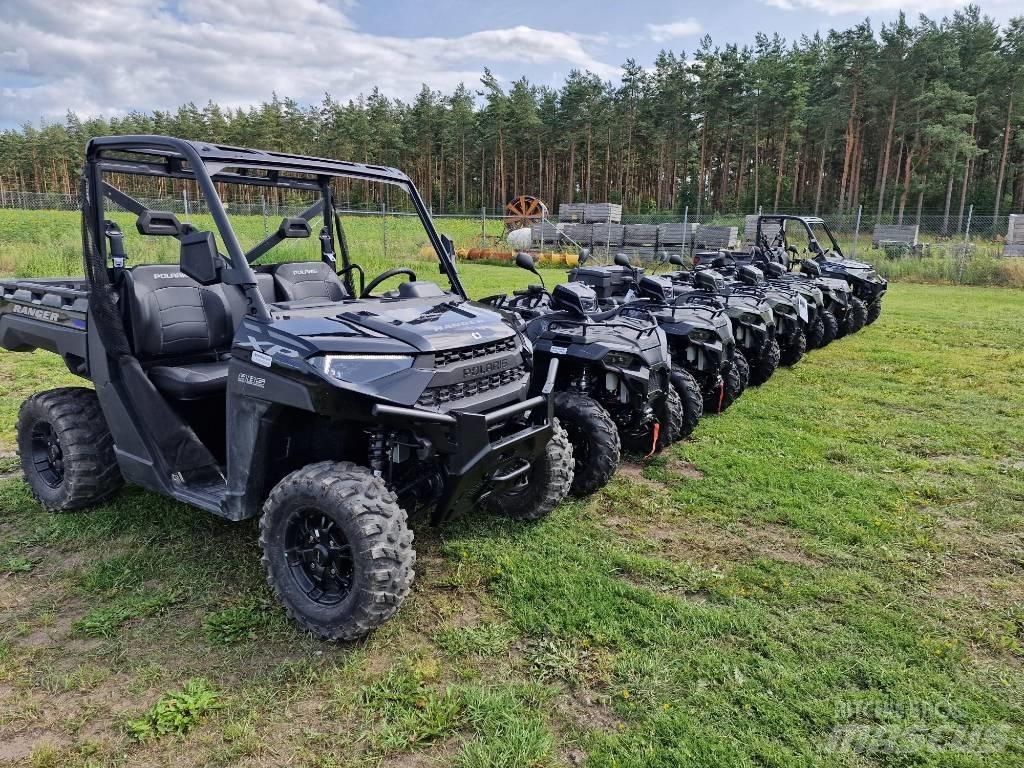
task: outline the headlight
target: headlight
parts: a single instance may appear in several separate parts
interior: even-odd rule
[[[791,315],[795,313],[794,309],[792,305],[784,304],[777,304],[774,308],[776,312],[786,315]]]
[[[694,341],[709,341],[714,338],[713,332],[703,329],[693,329],[688,334],[689,338]]]
[[[762,317],[758,314],[753,313],[749,312],[745,312],[740,315],[741,321],[747,324],[760,324],[762,321]]]
[[[411,356],[401,355],[352,355],[340,354],[338,355],[326,355],[315,358],[314,364],[329,376],[344,381],[358,384],[376,380],[412,367],[414,361]]]
[[[606,365],[623,368],[628,368],[633,362],[633,355],[625,352],[617,351],[610,351],[604,356],[603,360]]]

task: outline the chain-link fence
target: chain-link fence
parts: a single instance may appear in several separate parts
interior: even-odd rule
[[[526,220],[483,208],[473,213],[434,213],[435,226],[452,239],[461,258],[508,261],[515,250],[531,250],[537,253],[564,253],[590,247],[598,258],[608,259],[620,250],[641,261],[656,257],[663,251],[686,252],[698,247],[748,247],[752,238],[752,214],[726,214],[686,209],[681,213],[623,214],[619,221],[580,225],[575,221],[562,221],[557,214]],[[872,262],[887,276],[958,282],[990,282],[1000,284],[1024,284],[1024,270],[1017,259],[1001,260],[1011,215],[976,211],[969,204],[964,210],[908,212],[901,218],[888,213],[878,216],[861,208],[852,212],[819,214],[836,236],[846,256]],[[387,258],[419,258],[428,244],[409,206],[339,201],[338,211],[349,223],[357,241],[373,237],[375,250]],[[282,217],[296,215],[306,207],[306,202],[284,200],[261,193],[255,200],[228,202],[228,210],[240,231],[258,240],[276,229]],[[78,195],[0,190],[0,208],[34,211],[79,211]],[[137,198],[148,207],[195,219],[209,215],[205,202],[186,192],[174,197]],[[662,242],[659,232],[686,232],[671,242]],[[1005,272],[1022,275],[1006,280]],[[678,225],[674,229],[654,225]]]

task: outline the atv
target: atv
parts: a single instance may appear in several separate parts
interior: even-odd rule
[[[699,392],[702,405],[700,413],[687,411],[687,421],[694,424],[704,413],[724,411],[742,393],[744,386],[741,367],[734,365],[735,343],[729,319],[714,301],[684,296],[677,297],[675,288],[670,278],[645,276],[643,268],[633,268],[625,254],[616,254],[613,266],[585,266],[590,253],[584,251],[580,257],[580,264],[569,273],[570,280],[582,282],[594,288],[600,303],[608,307],[627,305],[654,315],[667,335],[670,353],[673,361],[673,380],[686,409],[694,388]]]
[[[572,446],[552,415],[551,385],[531,393],[534,363],[529,343],[498,311],[468,302],[455,267],[451,241],[438,234],[410,178],[396,169],[152,136],[121,136],[90,139],[82,175],[84,279],[0,280],[0,346],[13,351],[47,350],[60,355],[70,370],[95,386],[54,389],[29,397],[21,407],[17,432],[23,474],[35,498],[49,511],[70,510],[102,503],[128,481],[235,522],[258,516],[262,562],[270,587],[289,615],[305,630],[327,641],[360,639],[395,614],[412,587],[415,556],[407,514],[425,514],[434,525],[476,507],[524,521],[544,517],[567,495],[573,480]],[[408,266],[385,271],[366,283],[346,244],[343,223],[334,206],[335,187],[354,183],[405,198],[422,227],[450,289],[420,279]],[[251,185],[316,201],[245,250],[220,195]],[[151,210],[113,184],[114,175],[185,180],[202,192],[215,232],[180,221],[172,212]],[[179,263],[131,266],[125,231],[105,213],[109,203],[133,214],[140,236],[178,240]],[[300,246],[309,249],[311,260],[256,264],[270,253],[292,257]],[[405,277],[396,289],[377,292],[383,281]],[[558,364],[553,361],[544,378],[554,384]],[[323,218],[318,238],[311,238],[315,218]]]
[[[678,254],[663,254],[663,261],[678,266],[679,270],[665,274],[674,282],[678,291],[699,293],[716,297],[720,306],[730,318],[737,347],[737,363],[747,368],[745,372],[741,370],[748,384],[760,385],[769,379],[779,364],[780,348],[775,336],[775,314],[763,291],[755,282],[760,282],[761,275],[756,275],[754,284],[737,281],[727,282],[723,276],[711,270],[686,270],[682,257]],[[753,267],[741,267],[749,271]]]
[[[577,495],[592,493],[610,480],[620,461],[621,447],[649,456],[690,433],[696,424],[686,421],[681,398],[670,382],[671,364],[666,337],[654,318],[642,312],[627,312],[621,307],[601,311],[593,288],[574,282],[562,284],[548,292],[531,256],[522,252],[516,255],[516,265],[536,275],[542,282],[509,295],[503,294],[487,297],[482,302],[508,312],[521,323],[521,328],[532,344],[537,371],[549,371],[552,358],[558,361],[554,392],[554,413],[572,442],[575,467],[572,492]]]
[[[823,219],[816,217],[773,214],[757,217],[756,245],[762,248],[779,250],[797,256],[800,252],[796,245],[789,242],[786,224],[794,221],[806,238],[806,250],[811,258],[820,268],[820,276],[845,282],[852,292],[849,315],[842,332],[851,333],[877,320],[882,310],[882,300],[887,290],[887,283],[870,264],[846,259],[834,234]],[[829,247],[825,250],[821,243],[826,239]],[[775,230],[773,235],[769,235],[769,230]]]
[[[799,362],[807,350],[807,334],[810,318],[808,303],[805,297],[787,283],[766,281],[763,271],[749,263],[749,253],[719,251],[694,255],[694,269],[698,272],[711,266],[715,272],[725,277],[728,284],[736,285],[741,284],[760,291],[772,309],[775,321],[775,336],[780,350],[779,363],[786,366],[792,366]],[[760,371],[751,370],[751,382],[762,383],[770,373],[766,367]]]

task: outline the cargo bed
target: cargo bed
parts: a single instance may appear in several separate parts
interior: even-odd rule
[[[43,349],[60,355],[72,373],[82,376],[88,376],[87,353],[88,297],[84,278],[27,278],[0,280],[0,348],[19,352]]]

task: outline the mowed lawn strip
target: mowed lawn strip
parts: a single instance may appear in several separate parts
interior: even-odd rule
[[[435,531],[417,522],[418,586],[397,617],[362,645],[337,647],[310,641],[285,620],[262,583],[254,525],[232,524],[135,488],[97,509],[63,516],[42,513],[15,475],[0,481],[0,753],[37,765],[140,764],[250,765],[679,766],[1011,765],[1024,763],[1024,351],[1024,295],[1011,290],[895,285],[878,323],[807,358],[741,398],[726,414],[705,419],[691,439],[644,466],[631,460],[605,490],[588,499],[570,501],[537,525],[520,525],[476,516]],[[0,353],[0,472],[13,472],[13,427],[20,401],[34,390],[75,383],[54,355]],[[535,279],[507,268],[466,265],[462,270],[475,296],[522,286]],[[548,283],[565,274],[548,269]]]

